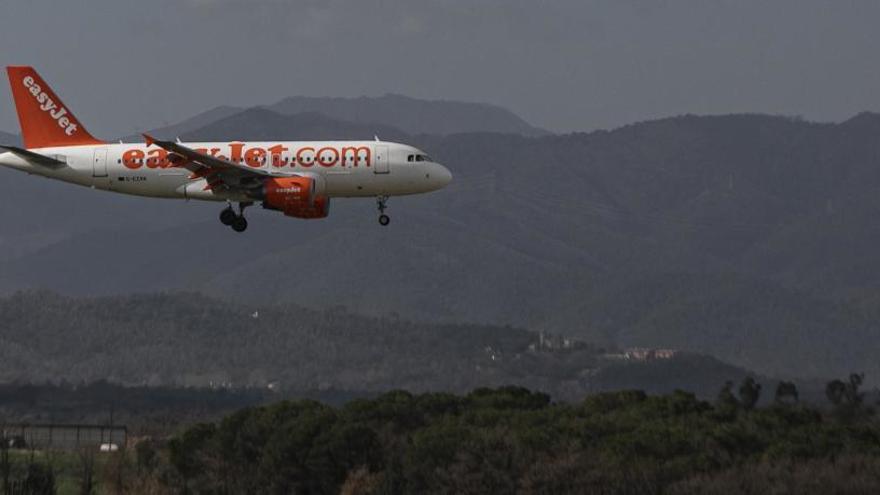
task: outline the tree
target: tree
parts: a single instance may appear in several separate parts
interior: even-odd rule
[[[739,388],[739,397],[742,407],[746,410],[752,410],[759,400],[762,387],[760,383],[757,383],[753,377],[746,377],[743,381]]]
[[[837,379],[833,380],[826,385],[826,395],[830,402],[837,407],[841,407],[845,406],[852,409],[855,409],[861,406],[864,400],[864,393],[860,392],[860,388],[864,380],[864,374],[851,373],[847,382]]]
[[[367,468],[362,466],[356,469],[350,470],[339,490],[340,495],[363,495],[372,493],[376,493],[382,480],[382,475],[370,472]]]
[[[735,414],[740,405],[738,400],[733,393],[733,382],[727,381],[718,394],[717,403],[717,407],[719,412],[726,416],[729,416]]]
[[[641,392],[607,393],[579,404],[549,402],[539,407],[537,396],[510,389],[485,390],[471,398],[413,396],[401,393],[357,401],[338,410],[310,401],[291,401],[243,410],[216,424],[195,425],[169,441],[167,450],[157,456],[146,446],[137,448],[138,464],[153,474],[125,486],[136,493],[162,493],[162,489],[185,493],[221,494],[242,493],[376,494],[429,493],[662,493],[679,494],[739,492],[733,489],[676,492],[675,485],[681,481],[723,472],[735,466],[753,467],[753,461],[789,460],[805,468],[805,476],[835,463],[841,455],[859,455],[860,471],[875,472],[878,461],[875,441],[880,432],[880,425],[865,414],[848,414],[849,425],[827,420],[827,415],[810,406],[757,408],[757,384],[746,378],[743,387],[727,382],[715,407],[681,391],[667,396],[647,396]],[[832,387],[843,404],[848,404],[847,393],[858,393],[859,377]],[[777,397],[797,396],[793,385],[781,383]],[[821,490],[799,490],[794,486],[792,493],[829,493]],[[109,481],[99,487],[106,492],[113,489]]]
[[[840,406],[844,401],[846,390],[846,384],[837,378],[827,383],[825,392],[828,399],[834,406]]]
[[[110,454],[108,459],[104,466],[102,482],[107,487],[103,492],[119,494],[127,493],[131,491],[133,468],[130,461],[130,457],[126,451],[124,444],[121,449]]]
[[[792,382],[784,381],[780,381],[777,386],[774,400],[778,404],[797,403],[799,400],[799,394],[796,385]]]
[[[95,454],[94,447],[85,446],[80,448],[78,452],[79,466],[79,491],[80,495],[91,495],[95,489]]]
[[[27,471],[27,476],[25,482],[27,488],[27,492],[36,495],[52,495],[56,493],[55,476],[51,469],[47,466],[37,463],[29,463]]]
[[[861,393],[859,390],[864,380],[864,374],[851,373],[849,377],[849,381],[846,385],[845,392],[845,396],[847,401],[851,406],[856,407],[860,406],[864,400],[864,393]]]
[[[139,442],[135,446],[135,450],[136,464],[140,475],[142,475],[151,473],[155,468],[158,462],[158,455],[152,439],[147,438]]]
[[[7,431],[4,423],[0,423],[0,476],[2,476],[2,483],[3,493],[6,494],[10,493],[10,485],[11,463],[10,454],[9,452],[11,439],[7,437]]]
[[[212,424],[197,424],[187,430],[184,434],[169,441],[168,446],[168,456],[170,465],[174,467],[181,478],[183,493],[189,493],[189,482],[207,470],[201,457],[201,451],[216,433],[216,426]]]

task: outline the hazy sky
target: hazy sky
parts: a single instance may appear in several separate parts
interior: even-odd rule
[[[644,119],[686,113],[762,112],[803,116],[813,120],[842,120],[862,110],[880,110],[880,2],[816,0],[759,1],[665,0],[551,1],[295,0],[0,0],[0,64],[33,64],[94,134],[111,137],[176,121],[220,104],[249,105],[271,103],[289,95],[328,96],[379,95],[390,92],[426,98],[491,102],[509,108],[536,125],[559,131],[612,127]],[[0,129],[19,132],[8,91],[0,101]]]

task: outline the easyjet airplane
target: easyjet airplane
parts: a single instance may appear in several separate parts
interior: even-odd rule
[[[239,233],[247,229],[244,209],[259,201],[265,209],[277,210],[288,216],[305,219],[327,217],[332,197],[376,197],[380,225],[388,225],[390,218],[385,213],[387,199],[391,196],[425,193],[442,188],[451,181],[452,173],[420,150],[408,145],[378,141],[262,142],[219,142],[185,143],[159,140],[145,134],[144,144],[108,143],[94,138],[31,67],[12,66],[7,70],[21,128],[24,148],[0,144],[7,152],[0,154],[0,165],[67,182],[120,193],[152,197],[193,199],[226,202],[227,206],[220,212],[220,221]]]

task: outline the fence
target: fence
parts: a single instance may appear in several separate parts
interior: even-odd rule
[[[127,441],[127,428],[123,425],[54,424],[25,424],[8,424],[0,425],[0,436],[5,442],[9,442],[7,446],[15,448],[49,449],[56,450],[74,450],[84,447],[98,447],[103,444],[114,444],[123,447]]]

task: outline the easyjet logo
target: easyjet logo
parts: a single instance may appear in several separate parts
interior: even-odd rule
[[[59,127],[63,129],[66,135],[71,136],[77,129],[77,124],[73,123],[67,115],[68,111],[53,100],[35,81],[32,76],[25,76],[22,81],[23,84],[36,100],[41,110],[49,114],[50,117],[55,120]]]
[[[309,168],[314,167],[370,167],[372,163],[372,155],[370,146],[317,147],[309,146],[291,148],[281,143],[266,148],[260,147],[247,147],[245,143],[234,142],[211,148],[199,148],[195,151],[223,160],[244,164],[250,167],[257,168],[272,166],[276,168],[289,167]],[[127,168],[138,169],[144,166],[148,168],[165,168],[173,166],[166,150],[159,148],[131,148],[123,152],[121,161]]]

